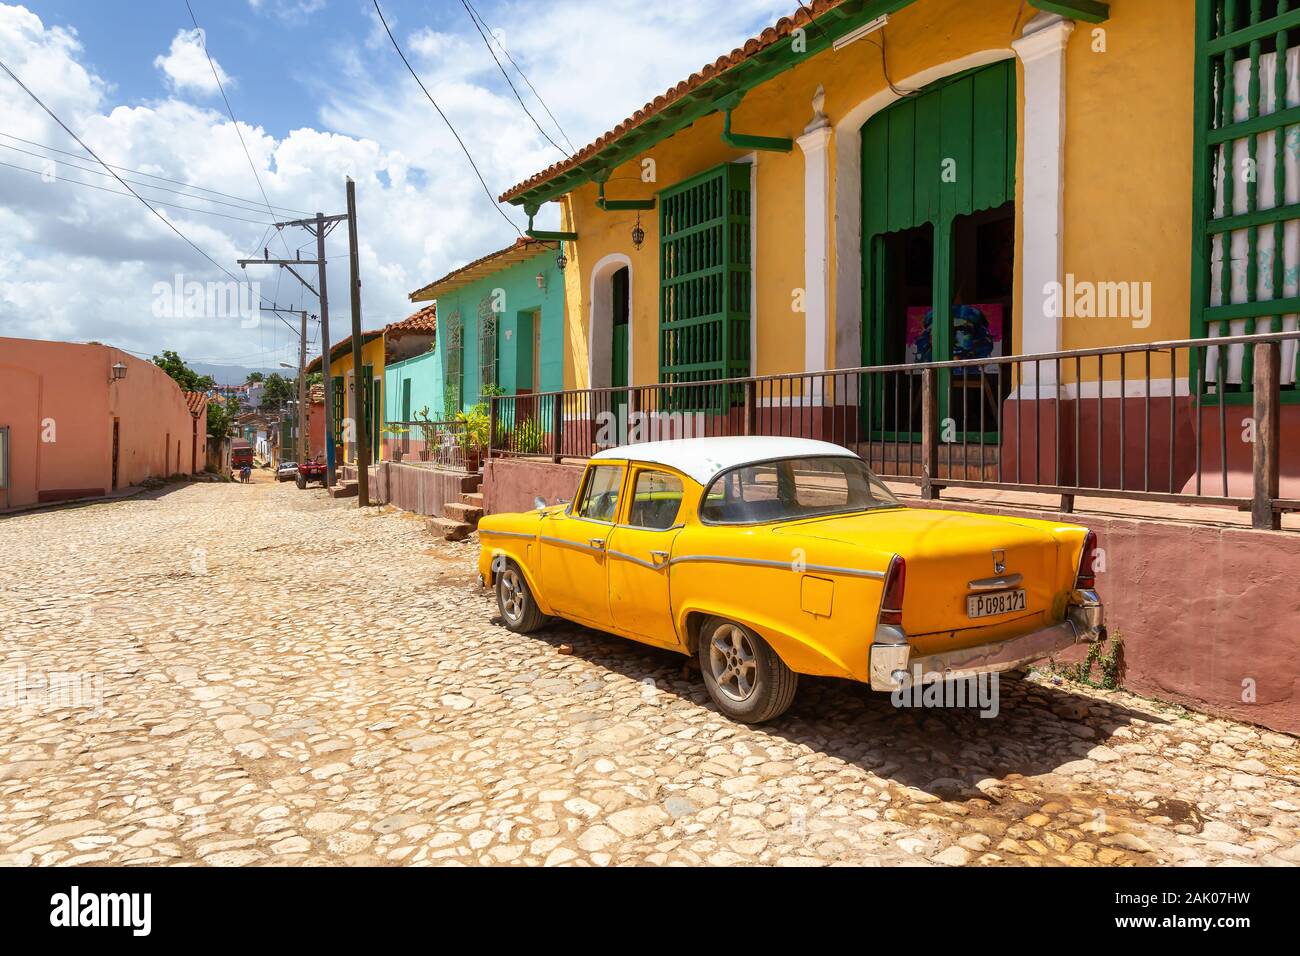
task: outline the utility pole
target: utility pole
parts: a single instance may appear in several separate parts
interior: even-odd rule
[[[325,239],[337,224],[348,218],[343,214],[326,216],[318,211],[313,218],[274,223],[275,228],[295,227],[304,228],[316,238],[317,260],[270,260],[265,251],[263,260],[241,260],[241,265],[248,263],[276,264],[288,269],[300,282],[317,296],[320,302],[322,374],[325,393],[324,410],[325,444],[327,470],[326,485],[331,488],[336,482],[336,458],[335,437],[339,425],[334,419],[334,390],[331,369],[331,341],[329,329],[329,312]],[[294,266],[317,264],[319,293],[294,270]]]
[[[298,372],[298,422],[297,461],[301,463],[307,460],[308,437],[307,432],[307,387],[305,383],[307,327],[307,310],[301,310],[301,325]]]
[[[358,417],[373,418],[373,409],[368,409],[364,400],[369,383],[363,381],[360,280],[359,271],[358,234],[356,217],[355,184],[350,175],[346,180],[347,214],[349,240],[352,347],[354,382],[354,404]],[[368,470],[370,462],[370,444],[365,421],[355,421],[354,426],[356,437],[358,476],[358,507],[365,507],[369,505],[368,482]]]

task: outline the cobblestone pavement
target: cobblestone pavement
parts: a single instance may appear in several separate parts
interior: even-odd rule
[[[495,605],[475,582],[475,544],[434,541],[419,519],[262,481],[253,485],[184,484],[123,501],[0,519],[0,673],[0,864],[338,863],[463,864],[1108,864],[1300,862],[1300,750],[1291,738],[1155,705],[1121,693],[1078,693],[1036,679],[1003,681],[1000,716],[983,720],[970,711],[905,711],[847,681],[805,680],[793,710],[769,727],[749,728],[720,718],[684,658],[576,627],[557,625],[529,638],[513,635],[496,622]]]

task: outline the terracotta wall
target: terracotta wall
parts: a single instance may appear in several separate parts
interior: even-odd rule
[[[191,472],[195,423],[175,382],[153,364],[107,346],[0,338],[0,424],[10,430],[10,487],[7,498],[0,492],[0,508],[107,494],[112,488],[113,419],[119,423],[119,469],[116,487],[124,488],[151,476]],[[120,362],[127,367],[126,377],[110,383],[112,366]]]

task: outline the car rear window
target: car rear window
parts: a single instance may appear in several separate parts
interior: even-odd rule
[[[701,509],[701,518],[708,523],[757,523],[900,506],[899,502],[861,460],[856,458],[823,456],[785,459],[742,466],[719,475],[708,487]]]

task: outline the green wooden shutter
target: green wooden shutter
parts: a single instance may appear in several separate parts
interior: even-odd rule
[[[660,381],[664,383],[695,383],[750,374],[750,167],[746,164],[725,164],[664,190],[660,196],[660,314],[659,347]],[[673,408],[720,411],[731,403],[731,396],[724,396],[716,389],[692,389],[672,395]]]
[[[334,441],[336,445],[341,443],[345,404],[344,400],[345,384],[342,374],[332,377],[333,397],[333,420]]]
[[[446,346],[444,350],[444,405],[442,415],[444,421],[451,421],[462,406],[463,370],[463,328],[459,311],[450,317],[448,321]]]
[[[1288,57],[1300,19],[1299,4],[1285,0],[1196,0],[1195,147],[1193,185],[1192,333],[1197,337],[1295,330],[1300,309],[1300,247],[1287,240],[1288,225],[1300,221],[1300,204],[1287,204],[1289,166],[1292,193],[1300,176],[1292,143],[1300,127],[1300,96],[1289,93],[1297,78],[1288,69]],[[1214,390],[1220,378],[1243,396],[1251,391],[1254,351],[1245,348],[1223,356],[1214,349],[1194,350],[1192,376],[1202,391]],[[1295,356],[1281,374],[1284,386],[1296,382]],[[1286,387],[1282,401],[1300,401],[1300,394]]]

